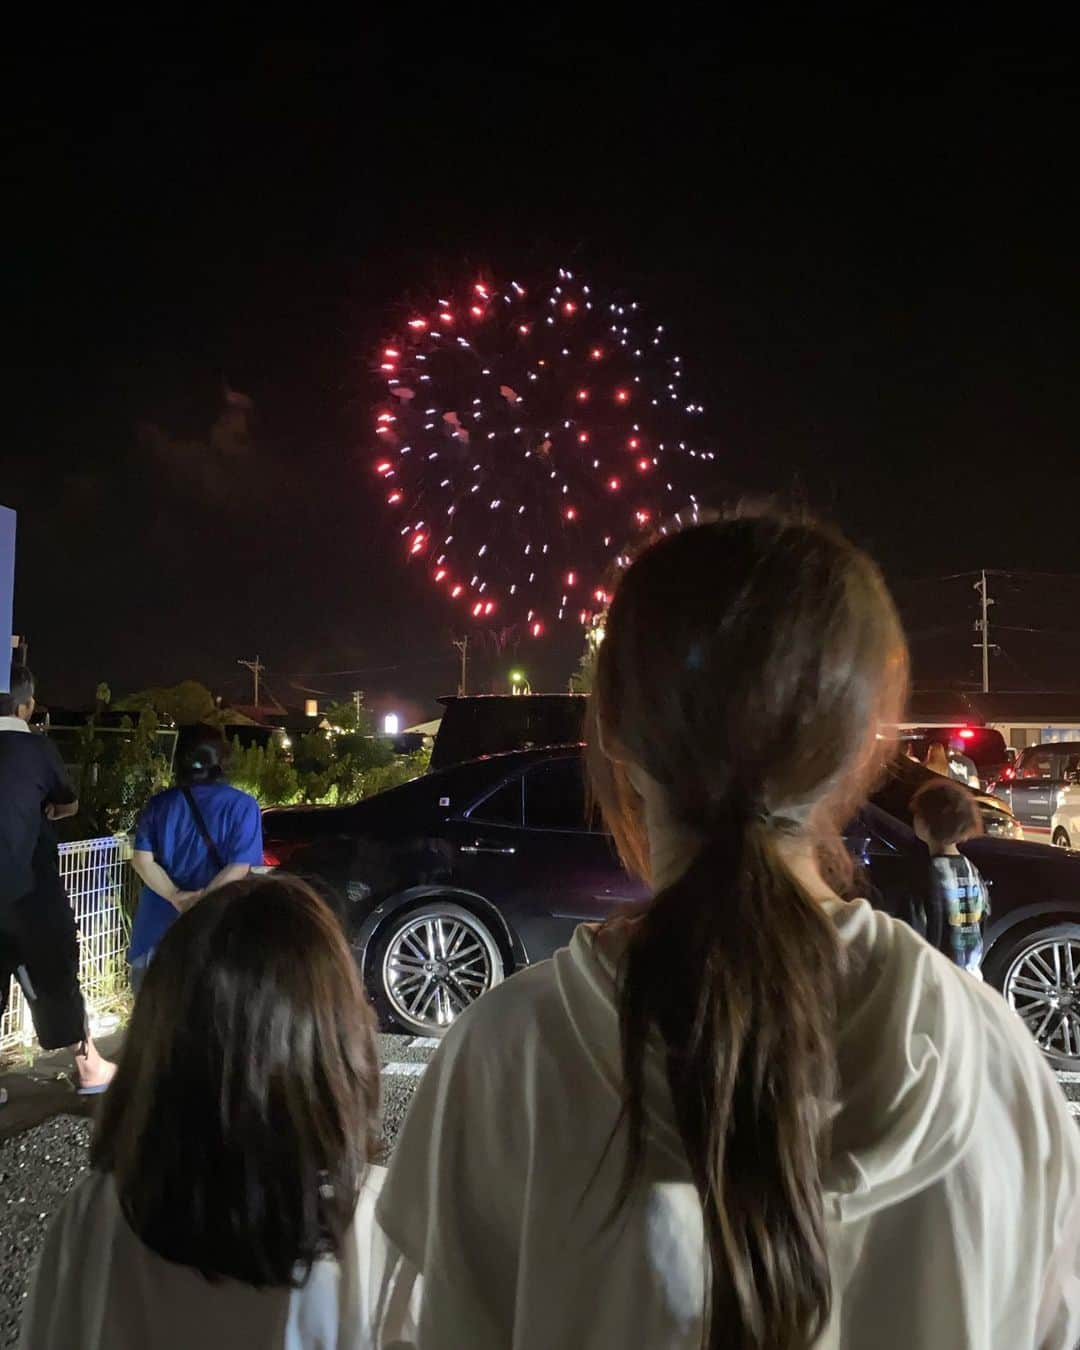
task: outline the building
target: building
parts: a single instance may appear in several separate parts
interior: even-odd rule
[[[954,726],[960,724],[989,727],[1000,732],[1008,746],[1018,750],[1041,743],[1080,740],[1080,692],[1026,691],[1007,691],[988,693],[973,691],[921,691],[911,694],[906,721],[908,725],[927,726]]]

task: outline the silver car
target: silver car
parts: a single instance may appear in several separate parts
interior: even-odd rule
[[[1047,743],[1025,749],[993,788],[994,795],[1010,806],[1023,831],[1025,839],[1035,842],[1049,842],[1060,847],[1071,848],[1080,846],[1080,742]]]

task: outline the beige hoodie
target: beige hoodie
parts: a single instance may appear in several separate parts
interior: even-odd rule
[[[650,1136],[644,1177],[629,1205],[609,1224],[624,1157],[621,1138],[604,1154],[619,1109],[620,1057],[612,957],[583,926],[566,949],[493,990],[450,1031],[422,1080],[397,1145],[377,1214],[390,1242],[424,1277],[419,1346],[424,1350],[528,1350],[699,1349],[704,1264],[700,1210],[675,1128],[658,1048],[646,1065]],[[903,925],[859,902],[827,907],[851,960],[842,1000],[840,1055],[842,1089],[826,1192],[835,1311],[820,1350],[1072,1350],[1080,1336],[1080,1137],[1057,1085],[1023,1027],[997,995],[952,966]]]

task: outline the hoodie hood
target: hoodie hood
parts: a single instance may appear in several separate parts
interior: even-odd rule
[[[823,1178],[827,1211],[835,1221],[849,1222],[896,1204],[932,1184],[953,1166],[971,1139],[985,1080],[986,1045],[980,987],[900,922],[878,912],[864,901],[835,902],[825,905],[847,959],[839,1000],[838,1056],[840,1087],[834,1113],[831,1159]],[[623,939],[617,924],[602,932],[584,925],[554,958],[555,981],[564,1009],[589,1063],[615,1102],[621,1101],[622,1076],[616,974]],[[646,1112],[651,1143],[685,1166],[664,1069],[662,1049],[657,1041],[645,1055]]]

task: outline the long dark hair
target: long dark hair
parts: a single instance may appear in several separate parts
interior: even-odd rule
[[[304,882],[284,876],[241,881],[206,896],[167,932],[141,987],[118,1071],[107,1095],[91,1152],[91,1166],[113,1174],[121,1206],[134,1232],[161,1257],[199,1270],[209,1278],[230,1277],[258,1286],[300,1286],[319,1256],[340,1254],[378,1128],[378,1064],[373,1019],[344,935],[329,909]]]
[[[783,864],[776,847],[781,836],[803,839],[832,861],[841,855],[838,827],[884,759],[879,727],[897,722],[908,673],[906,651],[896,613],[878,571],[867,557],[830,529],[763,509],[733,514],[661,539],[632,565],[616,591],[598,658],[588,751],[594,790],[626,862],[647,877],[649,864],[642,800],[630,779],[639,771],[655,782],[673,822],[700,845],[688,849],[687,868],[630,927],[619,992],[628,1150],[621,1199],[627,1200],[643,1162],[645,1145],[644,1067],[647,1043],[660,1034],[677,1125],[702,1206],[706,1246],[705,1347],[786,1350],[811,1344],[829,1321],[831,1296],[821,1184],[829,1107],[835,1092],[835,1020],[841,955],[829,920]]]

